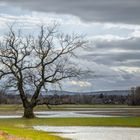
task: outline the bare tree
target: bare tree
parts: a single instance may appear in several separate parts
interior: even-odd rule
[[[131,90],[131,95],[129,95],[129,104],[132,105],[140,105],[140,87],[139,86],[137,87],[132,87]]]
[[[9,32],[1,42],[0,45],[0,66],[1,64],[0,73],[0,79],[4,81],[6,80],[9,87],[13,87],[17,89],[20,95],[23,104],[24,110],[24,118],[31,118],[35,117],[33,110],[35,106],[42,104],[48,104],[47,100],[43,101],[39,100],[39,96],[44,88],[46,91],[48,84],[54,84],[59,83],[62,79],[72,78],[80,76],[81,72],[79,68],[69,61],[70,57],[74,56],[74,50],[80,47],[84,47],[87,43],[82,36],[79,36],[75,34],[69,35],[59,34],[57,31],[57,27],[56,25],[48,27],[41,26],[40,31],[37,37],[29,35],[24,36],[18,29],[17,33],[11,26]],[[30,88],[33,92],[31,98],[28,98],[27,93]]]
[[[4,89],[0,89],[0,104],[6,104],[7,102],[7,100],[6,93]]]

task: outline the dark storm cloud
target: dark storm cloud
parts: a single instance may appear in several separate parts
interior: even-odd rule
[[[110,41],[104,40],[97,41],[95,42],[96,44],[96,48],[99,49],[103,49],[107,50],[110,49],[114,49],[129,50],[136,50],[134,51],[140,50],[140,38],[134,37],[130,37],[132,38],[128,38],[120,40],[114,40]]]
[[[136,67],[140,67],[140,46],[139,41],[140,43],[140,38],[125,38],[127,39],[119,40],[114,40],[110,41],[104,40],[99,40],[95,42],[94,43],[94,47],[89,49],[90,54],[86,55],[81,55],[80,57],[81,59],[85,59],[91,62],[95,62],[99,64],[102,64],[108,66],[123,66]]]
[[[140,0],[23,0],[25,1],[19,0],[0,0],[1,1],[8,2],[8,3],[23,7],[24,8],[25,8],[37,11],[49,12],[53,12],[65,14],[72,14],[78,16],[87,21],[102,22],[124,23],[133,24],[139,24],[140,22]]]
[[[85,56],[84,57],[85,59],[86,57],[88,61],[93,61],[99,64],[102,64],[110,66],[131,66],[140,67],[140,52],[135,53],[131,52],[133,53],[129,52],[129,53],[124,52],[126,53],[113,53],[99,54],[95,54],[95,53],[91,55]]]

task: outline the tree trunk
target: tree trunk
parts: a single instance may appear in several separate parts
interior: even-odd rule
[[[35,117],[33,110],[33,107],[25,107],[24,110],[24,116],[22,117],[30,119]]]

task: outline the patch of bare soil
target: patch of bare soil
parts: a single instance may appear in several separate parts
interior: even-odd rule
[[[9,134],[5,132],[1,131],[0,132],[0,138],[2,138],[6,140],[30,140],[28,139],[19,137],[12,135]]]

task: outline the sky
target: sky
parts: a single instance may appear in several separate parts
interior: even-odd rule
[[[78,91],[87,91],[108,90],[129,89],[133,86],[140,86],[140,0],[38,0],[0,0],[0,36],[1,38],[7,29],[7,25],[14,23],[18,24],[18,28],[19,27],[25,30],[30,33],[35,33],[35,29],[41,24],[50,24],[56,22],[60,24],[60,31],[70,34],[74,32],[77,33],[86,35],[86,37],[89,41],[89,46],[86,50],[78,52],[78,59],[76,60],[80,66],[85,69],[89,69],[93,71],[93,72],[83,77],[79,80],[68,80],[64,82],[62,86],[64,90]]]

